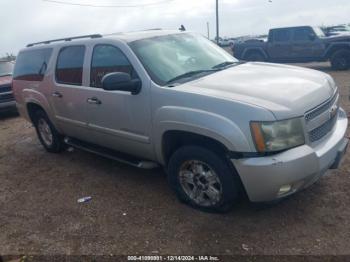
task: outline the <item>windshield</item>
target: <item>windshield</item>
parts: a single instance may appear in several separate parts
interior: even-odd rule
[[[317,27],[313,27],[314,31],[318,37],[323,38],[321,37],[325,37],[325,35],[321,28]]]
[[[164,85],[180,76],[190,76],[192,72],[209,73],[214,71],[215,66],[221,65],[224,66],[237,62],[237,60],[215,44],[200,35],[189,33],[181,33],[177,34],[169,35],[145,39],[135,41],[129,44],[151,77],[153,81],[160,85]]]
[[[8,62],[0,62],[0,76],[11,75],[12,75],[14,65],[12,64],[14,63]]]

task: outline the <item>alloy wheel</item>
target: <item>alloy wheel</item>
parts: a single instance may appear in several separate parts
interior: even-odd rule
[[[38,130],[41,137],[43,141],[47,146],[51,146],[53,143],[53,135],[51,129],[49,125],[45,120],[46,119],[40,118],[38,122]]]
[[[210,166],[203,162],[195,160],[191,160],[183,163],[180,169],[179,173],[180,183],[183,190],[188,197],[194,202],[198,205],[205,207],[213,206],[220,202],[222,195],[222,186],[219,177],[216,173]]]

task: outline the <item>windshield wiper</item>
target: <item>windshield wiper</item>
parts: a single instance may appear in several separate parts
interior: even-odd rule
[[[238,64],[241,62],[226,61],[225,62],[218,64],[212,67],[212,69],[221,69],[231,65]]]
[[[166,82],[166,84],[169,84],[173,82],[184,78],[188,78],[198,74],[209,72],[214,72],[219,70],[217,69],[207,69],[205,70],[196,70],[187,72],[183,74],[177,76],[173,78]]]

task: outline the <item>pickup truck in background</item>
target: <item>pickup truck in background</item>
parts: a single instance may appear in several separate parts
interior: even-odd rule
[[[303,26],[298,27],[280,28],[272,29],[269,31],[268,42],[258,41],[252,41],[235,44],[232,50],[235,57],[241,60],[252,61],[263,61],[285,63],[320,62],[323,61],[330,61],[333,69],[338,70],[346,70],[350,68],[350,36],[340,36],[326,37],[323,31],[319,27]]]

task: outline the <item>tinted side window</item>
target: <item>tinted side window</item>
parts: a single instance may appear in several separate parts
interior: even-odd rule
[[[104,75],[113,72],[124,72],[130,74],[132,78],[135,78],[136,76],[132,66],[126,57],[119,48],[109,45],[96,45],[93,52],[91,67],[90,84],[91,87],[96,87],[101,88],[102,86],[101,81]]]
[[[58,56],[56,68],[56,80],[58,83],[74,85],[82,85],[83,67],[85,51],[85,46],[69,46],[61,49]]]
[[[306,28],[297,28],[299,29],[295,29],[294,34],[294,40],[297,41],[310,41],[310,36],[311,34],[310,29]]]
[[[274,41],[279,42],[286,42],[290,40],[290,30],[276,30],[274,33]]]
[[[37,81],[42,81],[44,77],[52,52],[52,49],[41,49],[37,50],[26,51],[20,52],[17,58],[13,76],[14,80]]]

